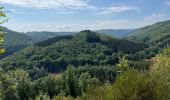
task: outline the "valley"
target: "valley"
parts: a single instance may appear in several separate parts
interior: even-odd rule
[[[138,0],[127,0],[123,1],[119,0],[115,1],[105,0],[51,0],[46,1],[42,0],[0,0],[0,83],[0,100],[170,100],[170,26],[169,13],[170,1],[168,0],[165,2],[161,0],[154,1]]]

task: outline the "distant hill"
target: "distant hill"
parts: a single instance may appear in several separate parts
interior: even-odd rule
[[[13,69],[18,67],[22,67],[25,69],[32,70],[36,68],[43,68],[48,71],[51,72],[60,72],[66,69],[66,68],[69,64],[76,66],[74,67],[89,65],[114,65],[119,62],[118,61],[118,57],[121,55],[121,51],[127,54],[135,53],[136,52],[142,50],[147,47],[147,45],[140,43],[135,43],[127,40],[121,39],[116,39],[109,36],[104,35],[90,31],[86,30],[88,31],[82,31],[79,33],[72,35],[65,36],[61,36],[50,39],[37,43],[33,46],[27,48],[18,52],[15,54],[0,61],[0,66],[6,66],[2,68],[6,70]],[[22,63],[22,66],[19,65]]]
[[[39,32],[32,32],[22,33],[10,30],[4,27],[3,27],[5,32],[7,32],[7,35],[5,37],[5,43],[4,47],[6,48],[6,53],[2,54],[1,53],[1,58],[5,57],[12,54],[13,53],[22,49],[37,42],[50,39],[50,38],[54,38],[58,36],[62,36],[74,34],[77,32],[45,32],[47,31]],[[105,34],[112,35],[113,37],[113,33],[111,32],[115,32],[114,35],[115,36],[121,37],[128,33],[129,32],[133,30],[124,29],[116,30],[109,29],[107,30],[98,30],[98,32]]]
[[[36,39],[37,41],[41,41],[56,37],[57,36],[71,35],[76,33],[78,32],[53,32],[43,31],[41,32],[27,32],[26,34],[31,37]],[[120,38],[127,36],[130,32],[134,31],[136,29],[104,29],[100,30],[94,30],[94,32],[98,32],[98,33],[110,35],[115,37]]]
[[[8,29],[4,27],[3,26],[3,31],[7,33],[5,36],[4,49],[5,47],[6,51],[4,54],[1,54],[1,58],[5,57],[12,54],[13,53],[22,49],[26,47],[35,43],[36,42],[35,39],[32,38],[23,33],[16,32]]]
[[[95,30],[95,32],[99,32],[98,33],[110,35],[118,38],[122,38],[126,36],[130,33],[136,30],[137,29],[104,29],[100,30]]]
[[[168,35],[170,35],[170,20],[162,22],[161,22],[151,25],[140,28],[135,31],[131,32],[128,36],[128,39],[131,40],[138,42],[146,43],[149,44],[159,40],[160,39]]]
[[[140,43],[144,43],[150,46],[146,49],[141,51],[138,53],[137,53],[136,57],[140,59],[141,58],[145,58],[149,59],[153,57],[157,54],[164,48],[169,45],[170,45],[170,20],[167,21],[159,22],[152,25],[150,25],[140,28],[133,32],[129,33],[129,35],[125,38],[131,41],[137,42]]]
[[[36,39],[37,41],[41,41],[46,40],[50,38],[52,38],[58,36],[69,35],[75,33],[73,32],[51,32],[43,31],[41,32],[27,32],[26,34],[31,37]]]

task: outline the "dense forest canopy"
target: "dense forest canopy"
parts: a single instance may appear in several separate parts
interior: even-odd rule
[[[48,33],[44,33],[44,36],[37,38],[37,32],[35,32],[24,34],[8,30],[7,28],[1,27],[0,34],[0,55],[6,58],[0,59],[0,100],[168,100],[170,96],[170,47],[168,46],[170,42],[169,30],[170,24],[169,20],[134,30],[126,30],[121,34],[128,36],[125,38],[116,38],[109,35],[102,34],[88,30],[85,30],[75,34],[60,35],[55,36]],[[6,16],[2,7],[0,10],[0,18],[3,18],[0,24],[6,22]],[[124,30],[116,30],[120,32]],[[5,51],[4,47],[7,48]]]
[[[127,36],[130,40],[134,40],[135,41],[149,44],[155,42],[155,41],[160,39],[161,38],[166,36],[170,34],[170,27],[169,29],[170,25],[170,21],[168,20],[169,21],[159,22],[155,24],[140,28],[128,34],[130,35]]]
[[[32,71],[34,68],[43,69],[49,72],[61,72],[68,68],[67,67],[68,65],[72,65],[76,67],[88,65],[93,65],[91,66],[100,65],[114,65],[118,63],[118,59],[123,53],[128,54],[132,54],[139,51],[145,49],[143,48],[147,48],[147,45],[140,43],[135,43],[127,40],[119,39],[114,38],[97,33],[87,30],[88,31],[83,31],[74,35],[56,37],[51,39],[36,43],[36,44],[21,51],[15,54],[0,61],[0,64],[4,70],[9,70],[19,68],[27,69]]]
[[[70,35],[76,33],[74,32],[50,32],[46,31],[43,31],[39,32],[27,32],[26,35],[27,35],[37,40],[37,41],[41,41],[45,40],[59,36]]]
[[[169,64],[170,60],[169,55],[169,47],[160,54],[156,56],[155,63],[151,66],[149,70],[146,69],[140,70],[130,67],[129,62],[125,57],[121,58],[119,64],[117,64],[115,68],[111,66],[104,66],[98,67],[100,66],[92,67],[88,66],[83,68],[75,68],[72,66],[67,67],[67,70],[61,74],[55,74],[45,75],[45,77],[40,78],[36,79],[32,79],[30,75],[27,70],[19,69],[13,70],[6,73],[1,69],[1,73],[0,75],[1,81],[3,88],[1,86],[1,98],[5,100],[14,100],[33,99],[40,100],[38,99],[48,100],[52,99],[57,100],[88,100],[94,100],[98,99],[107,100],[138,100],[142,99],[147,100],[166,100],[170,96],[169,75],[170,71]]]
[[[1,59],[9,55],[13,54],[13,53],[18,51],[26,47],[34,44],[35,42],[36,44],[36,40],[28,36],[23,33],[21,33],[9,30],[9,29],[3,27],[3,31],[7,33],[4,38],[5,42],[4,40],[4,47],[6,50],[6,52],[1,55]]]
[[[96,30],[94,31],[102,34],[106,34],[117,38],[123,38],[127,36],[131,33],[137,29],[104,29],[100,30]]]

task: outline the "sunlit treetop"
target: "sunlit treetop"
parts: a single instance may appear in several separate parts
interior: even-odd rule
[[[1,26],[0,28],[0,54],[5,52],[5,49],[3,49],[4,37],[4,35],[7,33],[3,32],[3,28]],[[6,18],[6,15],[4,11],[3,12],[3,7],[0,7],[0,24],[2,24],[8,20],[4,18]]]

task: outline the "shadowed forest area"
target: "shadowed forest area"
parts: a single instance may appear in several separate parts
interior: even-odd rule
[[[79,32],[31,32],[24,33],[10,30],[10,29],[1,26],[0,31],[0,100],[170,100],[170,46],[169,48],[170,41],[170,21],[168,20],[143,27],[134,29],[117,29],[89,30],[83,30]],[[2,6],[0,10],[1,25],[8,22],[6,14]],[[38,36],[42,33],[42,36]]]

